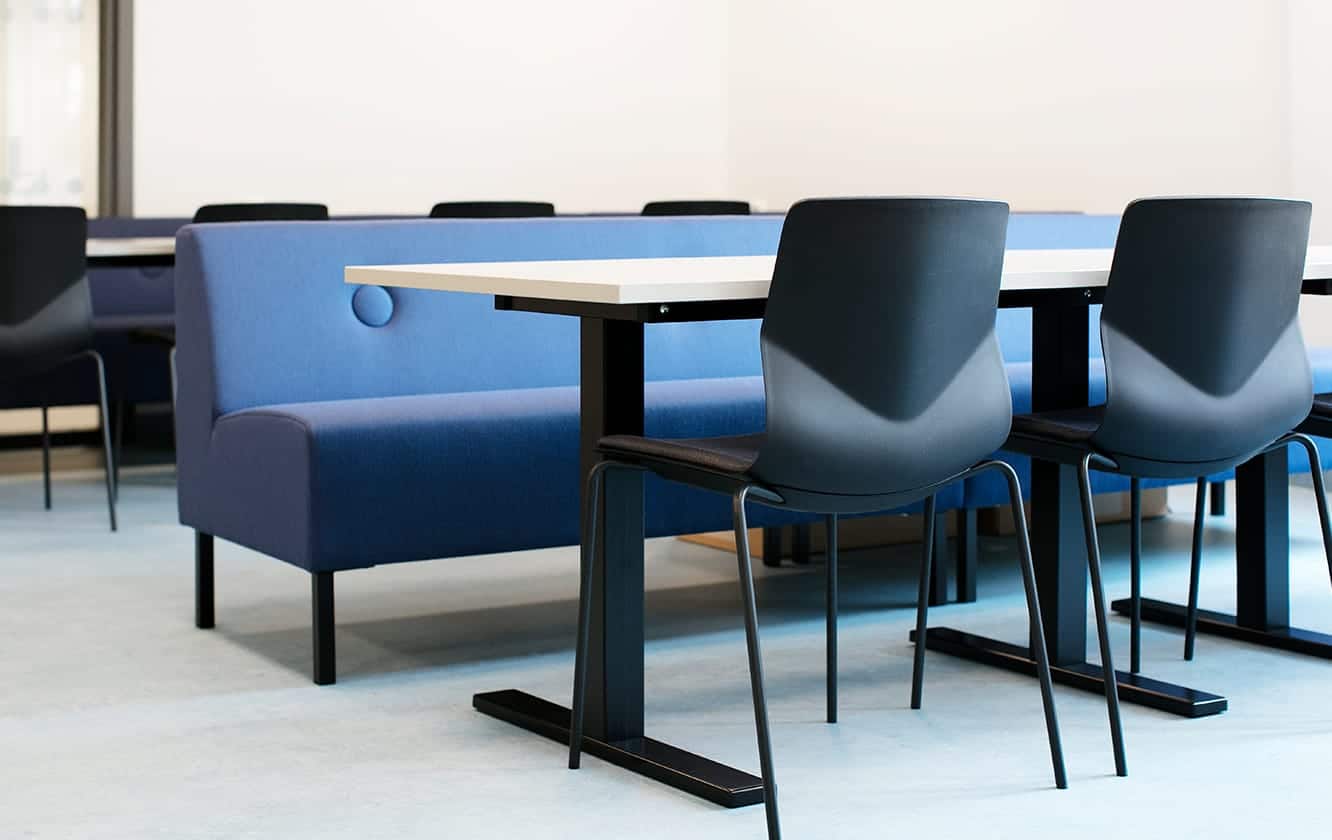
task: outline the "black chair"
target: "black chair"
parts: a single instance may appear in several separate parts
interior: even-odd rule
[[[430,212],[430,218],[474,219],[497,218],[534,218],[555,216],[555,209],[553,203],[543,202],[515,201],[458,201],[435,203]]]
[[[1306,447],[1317,471],[1317,453],[1310,438],[1289,432],[1308,415],[1312,396],[1310,372],[1296,318],[1307,245],[1310,205],[1304,202],[1237,198],[1146,199],[1130,204],[1123,215],[1101,317],[1101,334],[1107,374],[1107,400],[1105,405],[1015,417],[1007,449],[1077,466],[1103,668],[1113,697],[1115,690],[1089,478],[1089,468],[1130,476],[1134,522],[1131,537],[1132,671],[1140,670],[1140,478],[1198,478],[1186,657],[1192,655],[1206,475],[1230,468],[1272,448],[1298,442]],[[1123,775],[1123,748],[1116,700],[1112,707],[1117,766]],[[1328,531],[1320,494],[1320,514]]]
[[[12,207],[0,207],[0,373],[0,378],[11,380],[39,378],[57,368],[78,359],[90,359],[95,364],[99,394],[99,422],[104,451],[108,508],[111,531],[117,531],[115,471],[108,420],[107,385],[103,358],[93,347],[93,312],[86,272],[87,219],[84,209],[71,207]],[[47,403],[42,400],[42,436],[45,507],[51,509],[50,441]]]
[[[1000,470],[1008,480],[1021,551],[1021,564],[1056,785],[1066,784],[1041,621],[1016,472],[1000,461],[983,461],[1007,436],[1012,411],[1009,388],[994,329],[1009,209],[1003,203],[959,200],[887,199],[806,200],[793,207],[785,220],[761,334],[766,400],[766,432],[735,437],[680,440],[611,435],[597,444],[603,459],[588,474],[570,767],[578,767],[582,742],[590,613],[602,477],[610,469],[649,470],[668,479],[731,495],[754,708],[769,835],[777,838],[779,831],[745,509],[748,502],[825,514],[828,528],[829,631],[827,640],[829,720],[835,720],[837,523],[839,515],[881,511],[924,499],[926,531],[934,524],[934,493],[985,468]],[[921,573],[917,631],[924,631],[933,539],[926,535]],[[925,645],[917,635],[911,705],[920,707]]]
[[[308,203],[229,203],[204,205],[197,209],[192,220],[194,224],[260,221],[326,221],[330,218],[327,205]]]
[[[681,200],[679,201],[657,201],[646,203],[640,214],[644,216],[682,216],[705,215],[751,215],[751,208],[749,202],[739,201],[709,200]]]

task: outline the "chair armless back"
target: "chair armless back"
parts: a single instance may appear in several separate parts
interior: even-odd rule
[[[326,221],[330,218],[327,206],[322,204],[292,203],[235,203],[231,204],[213,204],[200,206],[193,217],[193,223],[215,223],[261,221]]]
[[[87,226],[85,211],[75,207],[13,207],[0,207],[0,378],[8,379],[42,371],[91,346],[93,333],[91,298],[85,273]]]
[[[656,201],[647,203],[641,211],[641,215],[648,216],[725,215],[749,215],[751,211],[750,203],[741,201],[706,200],[686,200],[682,201]]]
[[[554,204],[546,202],[511,201],[460,201],[458,202],[442,202],[433,206],[430,214],[430,218],[528,218],[551,217],[555,215]]]
[[[1249,198],[1174,198],[1141,200],[1130,204],[1123,215],[1100,321],[1107,375],[1107,400],[1103,423],[1092,439],[1097,448],[1118,459],[1204,463],[1236,458],[1261,449],[1305,419],[1312,402],[1311,373],[1297,318],[1311,213],[1308,202]]]
[[[1000,447],[1009,432],[1013,408],[995,329],[1009,207],[999,202],[946,199],[826,199],[800,202],[789,211],[783,228],[761,336],[767,407],[767,438],[752,472],[771,487],[825,494],[886,495],[932,485],[962,471]]]

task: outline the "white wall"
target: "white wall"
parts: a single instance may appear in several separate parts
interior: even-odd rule
[[[241,0],[137,0],[135,12],[135,212],[140,215],[187,215],[200,203],[233,200],[310,200],[327,202],[335,212],[421,212],[438,200],[480,198],[552,199],[561,210],[629,208],[656,197],[722,195],[726,190],[726,8],[714,0]]]
[[[1115,212],[1134,196],[1173,193],[1295,193],[1321,205],[1314,236],[1332,242],[1332,113],[1328,88],[1332,78],[1332,4],[1322,0],[1117,0],[1113,3],[1058,0],[547,0],[139,0],[136,4],[136,213],[185,214],[208,200],[326,200],[336,212],[422,212],[437,199],[526,197],[555,201],[562,210],[631,209],[651,198],[735,196],[777,208],[805,195],[847,193],[974,194],[1007,198],[1015,208]]]
[[[1118,213],[1129,199],[1146,194],[1286,191],[1283,4],[1269,0],[1121,0],[1093,3],[1062,0],[839,0],[736,0],[732,3],[730,136],[733,192],[785,203],[806,195],[860,193],[957,194],[1005,198],[1017,209],[1068,209]]]

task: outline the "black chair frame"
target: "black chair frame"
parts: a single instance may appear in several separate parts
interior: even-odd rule
[[[1007,481],[1020,549],[1020,563],[1029,617],[1029,632],[1037,667],[1053,771],[1057,788],[1064,789],[1067,785],[1050,672],[1020,485],[1016,472],[1005,461],[984,461],[933,487],[925,498],[924,535],[917,604],[917,615],[910,708],[921,709],[929,583],[932,570],[936,498],[934,492],[988,470],[1000,471]],[[774,508],[788,507],[778,492],[754,483],[730,481],[716,474],[696,472],[688,483],[731,496],[753,705],[769,838],[780,837],[776,789],[759,638],[756,600],[748,541],[746,505],[750,501]],[[587,667],[593,585],[597,569],[596,539],[600,524],[600,497],[604,474],[613,469],[652,471],[670,480],[681,480],[677,464],[661,471],[649,465],[604,459],[591,469],[587,478],[585,523],[582,538],[582,568],[568,767],[576,770],[580,765],[586,702]],[[838,513],[825,514],[828,537],[826,584],[827,626],[825,643],[827,722],[837,722],[837,535]]]

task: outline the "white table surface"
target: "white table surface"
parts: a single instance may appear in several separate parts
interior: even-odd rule
[[[94,258],[154,256],[167,256],[175,254],[175,236],[161,237],[99,238],[87,238],[87,256]]]
[[[746,257],[705,257],[351,266],[345,269],[345,283],[591,303],[628,304],[759,299],[767,296],[775,257],[771,256]],[[1092,288],[1106,285],[1113,249],[1060,249],[1056,250],[1010,250],[1006,252],[1001,289],[1008,291],[1055,290],[1065,288]],[[1309,248],[1304,279],[1332,279],[1332,245]]]

